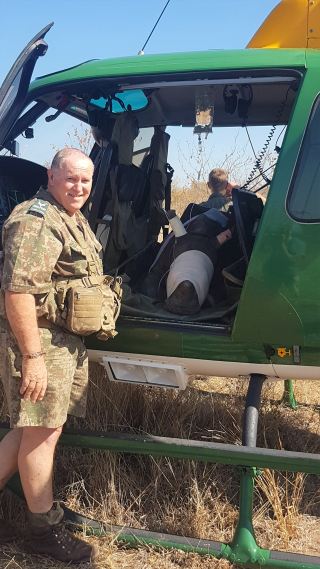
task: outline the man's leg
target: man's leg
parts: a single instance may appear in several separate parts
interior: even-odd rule
[[[18,468],[18,456],[20,444],[22,433],[22,429],[18,428],[8,431],[8,433],[0,442],[0,492],[4,487],[8,480],[17,472]]]
[[[39,427],[27,427],[12,429],[0,442],[0,492],[4,487],[6,483],[19,468],[20,477],[29,510],[33,513],[47,513],[53,506],[52,484],[53,460],[56,445],[62,430],[62,426],[56,429],[50,429]],[[15,528],[6,521],[0,519],[0,543],[2,544],[10,541],[16,537]]]
[[[53,477],[53,462],[55,449],[63,427],[53,428],[37,427],[23,427],[22,434],[18,457],[18,463],[20,476],[22,485],[29,510],[33,513],[43,513],[47,512],[52,508],[53,502],[52,475]]]
[[[12,429],[0,442],[0,495],[6,483],[18,469],[18,452],[22,433],[21,429]],[[13,541],[17,536],[17,531],[15,526],[11,524],[6,520],[0,518],[0,545]]]
[[[56,559],[67,562],[79,562],[93,560],[97,554],[96,548],[73,536],[64,528],[64,512],[59,504],[53,504],[53,490],[52,486],[54,453],[62,428],[24,427],[19,452],[18,460],[20,477],[28,507],[29,535],[24,543],[28,552],[49,555]]]
[[[48,373],[48,390],[43,400],[33,404],[22,399],[19,390],[20,383],[16,380],[21,370],[17,370],[7,389],[12,424],[19,425],[22,434],[18,454],[18,468],[28,507],[28,527],[25,536],[25,549],[29,552],[48,555],[58,560],[76,563],[92,560],[97,556],[96,547],[74,536],[64,527],[64,511],[58,503],[53,504],[52,487],[52,479],[54,452],[62,429],[51,426],[65,423],[68,410],[73,411],[73,405],[69,405],[71,388],[74,382],[79,385],[77,389],[78,395],[82,400],[87,388],[87,373],[83,373],[83,383],[75,372],[81,358],[81,368],[86,372],[87,360],[85,349],[79,337],[63,333],[58,330],[40,329],[42,347],[46,354],[45,360]],[[15,357],[10,368],[19,360]],[[83,358],[77,355],[83,352]],[[80,382],[83,387],[81,392]]]
[[[25,543],[27,550],[34,553],[50,555],[56,559],[67,562],[79,562],[93,560],[97,553],[96,549],[70,534],[64,527],[64,512],[59,504],[53,504],[53,462],[55,449],[63,427],[54,428],[36,427],[24,427],[22,435],[18,458],[19,472],[28,507],[29,535]]]

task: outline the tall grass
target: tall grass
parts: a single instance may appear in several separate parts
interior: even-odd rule
[[[189,203],[200,203],[207,200],[209,198],[210,194],[207,184],[203,181],[195,182],[197,181],[192,181],[188,187],[177,187],[173,185],[172,190],[171,199],[171,203],[173,210],[174,208],[180,217],[181,215]]]
[[[118,454],[100,451],[59,448],[55,468],[55,495],[72,508],[104,522],[224,541],[232,539],[238,513],[239,472],[231,467],[187,461]],[[73,430],[106,431],[114,430],[240,444],[242,413],[247,383],[227,378],[194,378],[185,392],[109,383],[101,366],[91,364],[90,377],[90,394],[86,419],[78,420],[70,418],[66,427]],[[266,470],[256,480],[256,490],[254,504],[254,526],[259,543],[266,547],[320,554],[319,501],[320,494],[316,477],[299,474],[282,474]],[[319,417],[315,402],[316,396],[313,383],[299,411],[294,412],[280,404],[282,386],[274,385],[265,388],[261,413],[259,446],[319,451]],[[230,567],[226,562],[216,562],[176,553],[157,553],[150,550],[133,552],[121,551],[111,539],[102,541],[104,556],[98,567],[134,567],[144,559],[145,567],[171,568]],[[41,561],[26,566],[18,556],[15,548],[8,548],[0,556],[0,568],[9,567],[56,567]],[[6,498],[4,514],[17,518],[16,501]],[[10,555],[19,560],[17,565],[5,565]],[[298,393],[302,400],[306,387]],[[5,410],[1,403],[3,419]]]

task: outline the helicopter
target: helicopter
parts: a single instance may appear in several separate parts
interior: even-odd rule
[[[265,380],[318,379],[320,367],[320,298],[316,284],[320,271],[318,244],[320,230],[319,168],[320,68],[319,4],[311,0],[281,0],[243,50],[136,56],[87,62],[30,81],[37,59],[47,51],[46,36],[53,24],[40,31],[20,54],[0,89],[0,199],[0,228],[16,204],[32,197],[47,181],[46,169],[35,161],[20,158],[17,139],[22,134],[26,140],[35,138],[33,126],[43,118],[50,137],[50,124],[60,116],[72,117],[90,126],[95,140],[90,155],[95,167],[93,189],[83,212],[101,244],[104,272],[123,279],[124,295],[115,338],[105,343],[90,335],[85,339],[90,359],[102,365],[112,381],[184,390],[191,375],[250,378],[245,405],[242,434],[242,446],[126,433],[64,433],[62,443],[82,447],[220,463],[240,467],[240,498],[238,522],[231,542],[225,543],[112,526],[120,541],[191,551],[253,566],[303,568],[320,567],[320,557],[262,549],[255,540],[252,514],[254,480],[261,468],[320,474],[320,455],[256,447],[261,392]],[[184,236],[176,236],[171,209],[171,184],[173,169],[167,162],[170,137],[166,129],[176,126],[191,128],[198,137],[209,135],[213,128],[267,127],[269,134],[244,186],[232,189],[232,203],[224,214],[233,237],[219,248],[209,296],[194,314],[168,311],[163,287],[167,273],[161,274],[156,293],[149,296],[145,284],[165,249],[185,236],[198,214],[184,222]],[[262,166],[278,126],[285,132],[280,146],[276,145],[277,160],[269,170]],[[69,519],[101,534],[110,531],[99,523],[69,510]],[[264,203],[260,196],[265,189],[268,195]],[[8,429],[0,425],[0,438]]]
[[[124,299],[117,325],[118,335],[106,344],[92,336],[85,339],[90,359],[104,365],[111,380],[183,389],[192,374],[231,377],[259,374],[272,379],[318,379],[320,366],[319,295],[315,284],[320,273],[318,238],[320,223],[320,202],[318,194],[319,96],[320,53],[307,47],[317,47],[315,37],[305,39],[305,2],[296,2],[302,36],[297,42],[301,47],[290,49],[297,38],[286,37],[277,51],[274,38],[281,33],[290,1],[279,4],[245,50],[134,56],[116,59],[90,61],[30,81],[37,59],[47,51],[45,37],[53,24],[40,31],[23,50],[7,76],[0,90],[0,146],[8,155],[0,155],[1,225],[16,203],[29,199],[46,180],[45,167],[18,156],[17,136],[23,134],[26,139],[34,137],[33,125],[44,117],[49,133],[50,125],[59,115],[70,116],[90,126],[96,141],[90,154],[95,165],[94,188],[83,213],[103,245],[104,270],[133,281],[129,300]],[[148,254],[161,235],[165,238],[170,230],[162,208],[170,211],[172,170],[167,165],[169,138],[166,128],[178,125],[193,128],[198,135],[210,132],[211,128],[265,126],[270,127],[270,139],[278,125],[286,129],[271,180],[262,169],[262,160],[269,142],[256,159],[251,177],[243,188],[233,190],[230,218],[234,229],[232,241],[220,250],[217,272],[224,288],[224,299],[205,304],[195,315],[178,315],[166,311],[161,298],[151,299],[135,286],[135,271],[147,275],[155,258]],[[258,178],[269,190],[264,204],[256,192]],[[130,217],[120,217],[125,210]],[[141,136],[136,147],[138,130]]]

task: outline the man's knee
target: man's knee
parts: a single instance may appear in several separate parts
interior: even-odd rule
[[[42,444],[44,444],[50,447],[54,448],[56,445],[62,432],[62,426],[53,428],[42,427],[36,426],[31,426],[27,427],[22,427],[22,444],[27,444],[28,446],[32,446],[36,447]]]

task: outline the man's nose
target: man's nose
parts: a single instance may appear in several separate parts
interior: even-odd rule
[[[74,189],[78,192],[82,192],[82,184],[80,180],[74,183]]]

